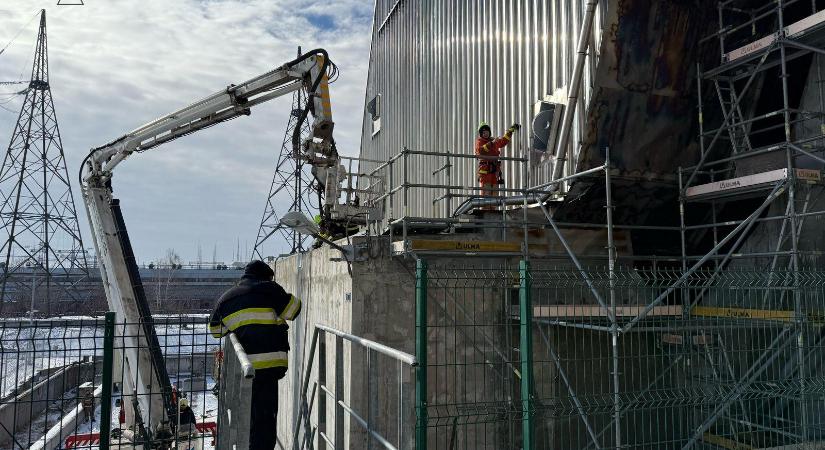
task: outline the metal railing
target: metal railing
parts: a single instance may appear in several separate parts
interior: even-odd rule
[[[413,448],[413,422],[412,394],[413,370],[418,364],[415,356],[388,346],[317,323],[314,328],[307,367],[301,389],[301,407],[292,443],[293,450],[308,448],[342,449],[347,448],[372,449],[382,448],[392,450]],[[328,337],[334,340],[334,351],[328,351]],[[314,378],[312,368],[317,366]]]
[[[218,437],[218,448],[232,448],[245,449],[249,447],[251,417],[250,410],[253,380],[256,372],[234,332],[224,338],[222,361],[220,373],[219,408],[218,423],[221,431]]]
[[[530,159],[523,157],[503,156],[495,158],[503,163],[505,179],[516,180],[495,188],[495,194],[486,193],[477,182],[475,164],[480,157],[472,154],[415,150],[404,148],[397,155],[382,163],[372,166],[359,187],[362,204],[376,212],[367,222],[378,235],[387,231],[393,236],[399,230],[403,240],[407,239],[411,226],[431,229],[436,225],[446,229],[467,224],[467,218],[460,217],[477,208],[494,209],[501,214],[499,218],[471,220],[475,227],[500,229],[504,238],[506,227],[536,225],[529,223],[526,211],[529,206],[563,198],[568,187],[573,181],[585,177],[599,177],[609,171],[609,150],[605,149],[606,163],[538,184],[532,181]],[[523,209],[521,216],[508,217],[508,210]]]
[[[497,189],[502,197],[484,195],[475,179],[476,170],[474,166],[479,157],[471,154],[415,150],[404,148],[395,156],[371,169],[366,179],[368,183],[362,189],[367,204],[381,209],[388,220],[417,216],[436,218],[447,218],[452,216],[457,205],[452,199],[488,198],[502,200],[506,196],[528,194],[527,186],[511,187],[507,185]],[[505,168],[505,173],[517,175],[525,185],[529,168],[528,158],[501,156],[497,160],[515,166]],[[415,198],[431,201],[431,208],[425,213],[422,206],[415,207],[411,204]],[[461,182],[466,179],[474,180],[471,184]],[[434,161],[443,161],[442,165],[433,165]]]

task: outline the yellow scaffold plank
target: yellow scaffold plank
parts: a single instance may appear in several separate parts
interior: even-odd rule
[[[794,320],[794,311],[790,310],[771,310],[702,306],[697,306],[691,309],[691,315],[699,317],[720,318],[750,319],[765,320],[784,322],[789,322]],[[825,322],[825,312],[821,311],[812,311],[804,313],[805,318],[809,322],[821,325]]]
[[[533,314],[535,318],[559,318],[592,317],[607,316],[607,311],[599,305],[556,305],[554,306],[535,306]],[[651,311],[647,314],[647,317],[662,316],[682,316],[682,307],[677,305],[654,306]],[[639,315],[645,308],[645,306],[620,306],[616,308],[616,316],[621,317],[633,317]]]
[[[522,251],[522,244],[514,242],[486,241],[462,240],[442,240],[420,239],[408,239],[406,251],[446,251],[482,253],[487,252],[498,253],[496,252],[517,253]],[[547,245],[539,244],[533,244],[529,246],[531,251],[538,251],[542,250],[547,251]],[[393,242],[396,251],[404,251],[404,242]]]
[[[691,309],[691,315],[701,317],[725,318],[770,320],[777,321],[788,322],[793,319],[794,311],[784,310],[769,310],[757,309],[735,308],[723,307],[697,306]]]
[[[715,445],[719,447],[728,449],[733,450],[754,450],[754,447],[746,444],[740,443],[731,439],[720,436],[710,433],[705,432],[703,436],[702,440],[710,444]]]

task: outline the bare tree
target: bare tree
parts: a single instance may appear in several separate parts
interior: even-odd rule
[[[156,274],[156,286],[157,290],[156,303],[156,307],[160,309],[162,305],[168,305],[170,300],[170,288],[176,271],[182,269],[182,263],[179,255],[174,248],[168,248],[164,257],[158,263]]]

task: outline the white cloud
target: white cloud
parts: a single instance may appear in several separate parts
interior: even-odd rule
[[[307,0],[86,0],[86,6],[55,6],[56,1],[0,0],[0,47],[41,8],[47,9],[51,84],[71,179],[75,180],[80,161],[86,152],[148,121],[225,87],[269,70],[294,57],[298,44],[305,50],[324,46],[341,71],[341,77],[331,90],[338,146],[342,154],[357,155],[369,50],[372,2],[367,0],[327,2]],[[137,257],[144,262],[163,255],[166,247],[173,247],[187,260],[194,260],[200,241],[208,258],[215,243],[220,257],[227,261],[235,250],[236,239],[253,244],[290,108],[289,97],[258,107],[249,118],[241,118],[130,159],[119,168],[114,183],[116,195],[120,197]],[[36,19],[0,59],[0,80],[17,79],[22,68],[27,79],[37,27]],[[16,116],[0,109],[0,146],[6,147]],[[76,184],[75,196],[86,246],[92,245]],[[334,29],[318,30],[312,23],[333,22]],[[3,105],[18,110],[19,101]]]

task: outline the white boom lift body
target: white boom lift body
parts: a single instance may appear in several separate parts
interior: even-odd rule
[[[116,314],[118,326],[116,331],[118,364],[122,372],[122,390],[127,427],[132,428],[135,442],[153,442],[152,447],[165,448],[161,442],[173,433],[176,407],[172,399],[171,386],[119,204],[119,200],[114,198],[111,183],[114,169],[133,153],[145,151],[188,134],[237,117],[250,114],[251,107],[301,89],[307,89],[310,101],[300,120],[305,120],[309,111],[313,112],[312,136],[301,144],[297,134],[293,137],[294,151],[317,168],[338,167],[339,160],[332,136],[333,124],[330,105],[328,68],[332,65],[325,50],[319,49],[307,53],[269,72],[211,95],[188,106],[144,125],[103,146],[91,150],[82,164],[80,178],[83,196],[94,241],[108,305]],[[338,202],[335,197],[326,201]]]

